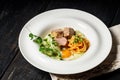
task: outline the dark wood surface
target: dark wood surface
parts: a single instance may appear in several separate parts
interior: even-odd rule
[[[37,16],[36,15],[48,10],[62,8],[69,8],[82,10],[90,13],[94,15],[100,19],[106,24],[108,28],[114,25],[116,25],[120,23],[120,11],[119,2],[116,0],[37,0],[39,1],[31,0],[23,0],[25,1],[19,0],[20,1],[14,0],[0,0],[0,79],[3,80],[51,80],[51,79],[48,73],[40,70],[34,67],[25,60],[21,54],[19,49],[18,46],[18,37],[20,32],[22,28],[28,20],[35,16]],[[120,71],[119,69],[111,73],[103,75],[90,79],[91,80],[120,80]]]

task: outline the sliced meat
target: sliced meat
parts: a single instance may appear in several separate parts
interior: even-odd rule
[[[61,29],[55,29],[57,30],[53,30],[51,33],[53,37],[57,37],[58,38],[63,37],[64,33],[63,35],[63,30]]]
[[[66,37],[71,38],[72,36],[73,34],[74,36],[75,32],[73,28],[69,28],[67,27],[65,28],[64,29],[64,37]]]
[[[67,43],[67,39],[64,37],[60,37],[62,38],[55,38],[55,39],[60,46],[65,46]]]

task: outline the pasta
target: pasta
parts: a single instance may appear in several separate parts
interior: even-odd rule
[[[68,46],[69,48],[68,49],[73,53],[82,53],[86,52],[89,47],[89,41],[85,38],[82,39],[84,40],[77,43],[74,43],[75,36],[72,36],[71,40],[70,38],[69,41]]]

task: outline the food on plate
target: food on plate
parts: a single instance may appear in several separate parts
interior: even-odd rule
[[[79,31],[75,30],[74,29],[69,27],[64,27],[66,28],[56,29],[55,29],[50,32],[44,37],[42,38],[31,33],[30,32],[29,36],[31,39],[32,40],[39,45],[39,51],[48,56],[55,59],[60,60],[72,60],[78,58],[84,54],[88,49],[90,45],[90,44],[89,40],[85,37],[86,36]]]

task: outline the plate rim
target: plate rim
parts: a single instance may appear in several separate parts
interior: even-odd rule
[[[95,18],[105,26],[106,26],[100,19],[93,15],[87,12],[81,10],[73,9],[66,8],[62,9],[57,9],[46,11],[37,15],[28,21],[23,27],[19,35],[19,39],[18,40],[19,48],[24,58],[31,64],[37,68],[47,72],[49,72],[57,74],[73,74],[80,73],[80,71],[79,71],[77,72],[72,72],[74,73],[70,72],[65,72],[61,73],[57,72],[52,71],[54,72],[43,69],[40,68],[33,63],[31,63],[31,61],[26,57],[21,49],[21,45],[20,44],[21,44],[20,39],[22,35],[22,33],[26,25],[27,25],[33,20],[37,17],[39,17],[39,15],[45,14],[52,11],[56,11],[63,10],[68,11],[66,10],[70,11],[68,10],[74,11],[78,11],[79,13],[79,11],[84,13],[87,14],[88,14],[94,17]],[[111,49],[112,45],[112,39],[111,34],[108,28],[106,27],[105,27],[107,31],[108,29],[109,37],[111,38],[110,43],[109,50],[107,56],[104,57],[106,58],[107,57]],[[104,58],[100,63],[93,67],[93,68],[97,66],[105,60]],[[81,71],[82,73],[83,72],[85,71]],[[88,70],[84,70],[86,71]],[[89,68],[88,69],[89,71]],[[91,69],[92,69],[92,68],[91,67]]]

